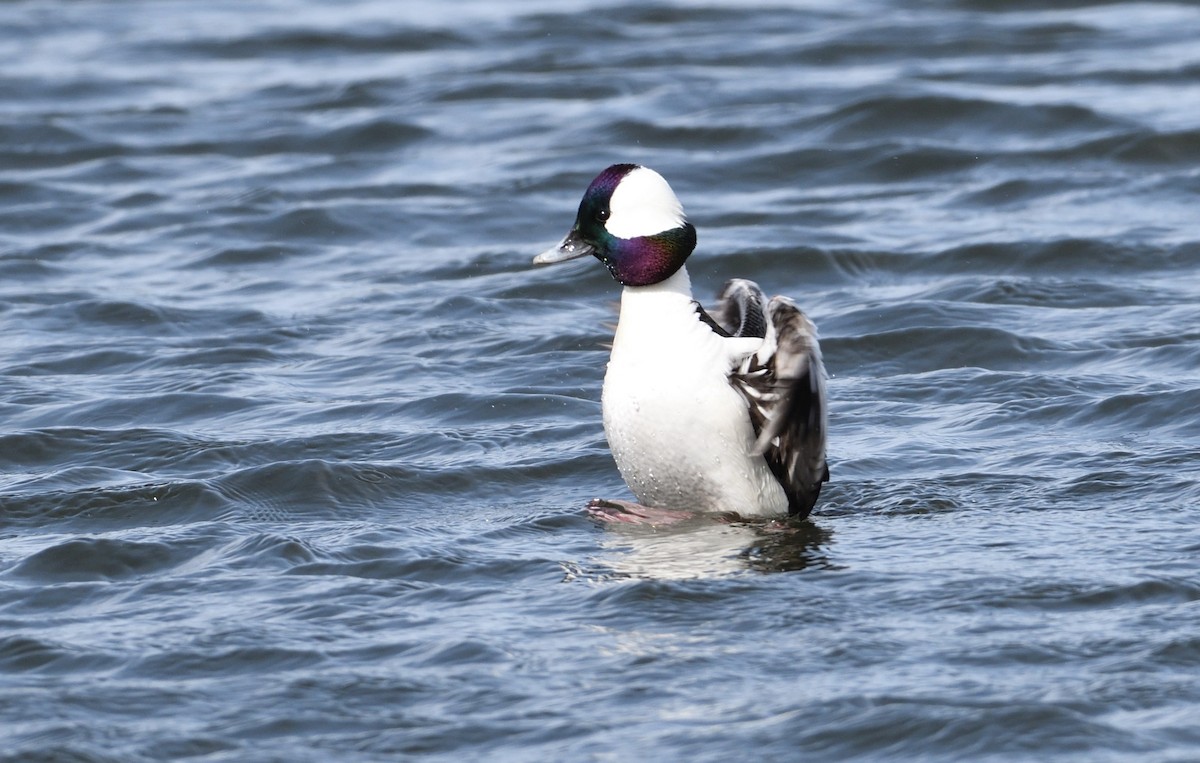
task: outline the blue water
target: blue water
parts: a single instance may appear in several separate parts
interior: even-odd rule
[[[1188,761],[1200,756],[1200,158],[1200,7],[1173,3],[896,3],[305,2],[15,2],[0,6],[0,760],[635,760]],[[779,527],[697,521],[662,529],[601,527],[582,511],[590,497],[629,498],[605,445],[598,402],[618,288],[594,261],[533,270],[529,258],[563,236],[590,177],[614,161],[644,162],[668,177],[700,233],[689,271],[702,298],[736,275],[793,297],[820,325],[829,379],[831,479],[811,520]]]

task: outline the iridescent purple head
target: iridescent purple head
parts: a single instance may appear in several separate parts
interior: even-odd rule
[[[535,257],[534,262],[540,264],[564,261],[590,254],[598,258],[606,265],[614,279],[627,286],[644,286],[661,282],[678,271],[696,246],[695,228],[686,221],[681,205],[665,180],[653,170],[635,164],[617,164],[606,169],[592,181],[582,199],[573,228],[558,246]]]

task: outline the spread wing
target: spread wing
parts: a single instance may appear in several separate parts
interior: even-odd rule
[[[731,376],[731,382],[747,401],[756,437],[755,451],[763,455],[788,497],[790,514],[803,517],[809,514],[829,474],[825,458],[826,420],[825,374],[815,326],[788,298],[776,296],[768,301],[755,283],[736,278],[725,285],[717,312],[718,319],[731,336],[763,337],[763,344],[757,352],[747,357]]]

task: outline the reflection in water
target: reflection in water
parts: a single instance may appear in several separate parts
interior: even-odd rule
[[[619,575],[660,579],[678,579],[720,576],[750,570],[761,572],[797,571],[810,567],[828,568],[832,566],[824,552],[833,534],[809,521],[723,521],[708,517],[699,517],[688,521],[666,526],[629,525],[608,525],[601,541],[602,546],[612,554],[603,562]]]

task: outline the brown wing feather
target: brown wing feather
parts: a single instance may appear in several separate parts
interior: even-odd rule
[[[762,292],[752,282],[738,280],[725,285],[718,314],[727,327],[756,327],[755,320],[746,316],[757,307],[760,323],[765,329],[762,349],[747,358],[731,376],[731,381],[747,401],[752,424],[757,435],[755,450],[763,455],[788,497],[790,514],[803,517],[809,514],[828,475],[825,453],[826,407],[823,366],[815,326],[788,298],[774,296],[763,309]]]

